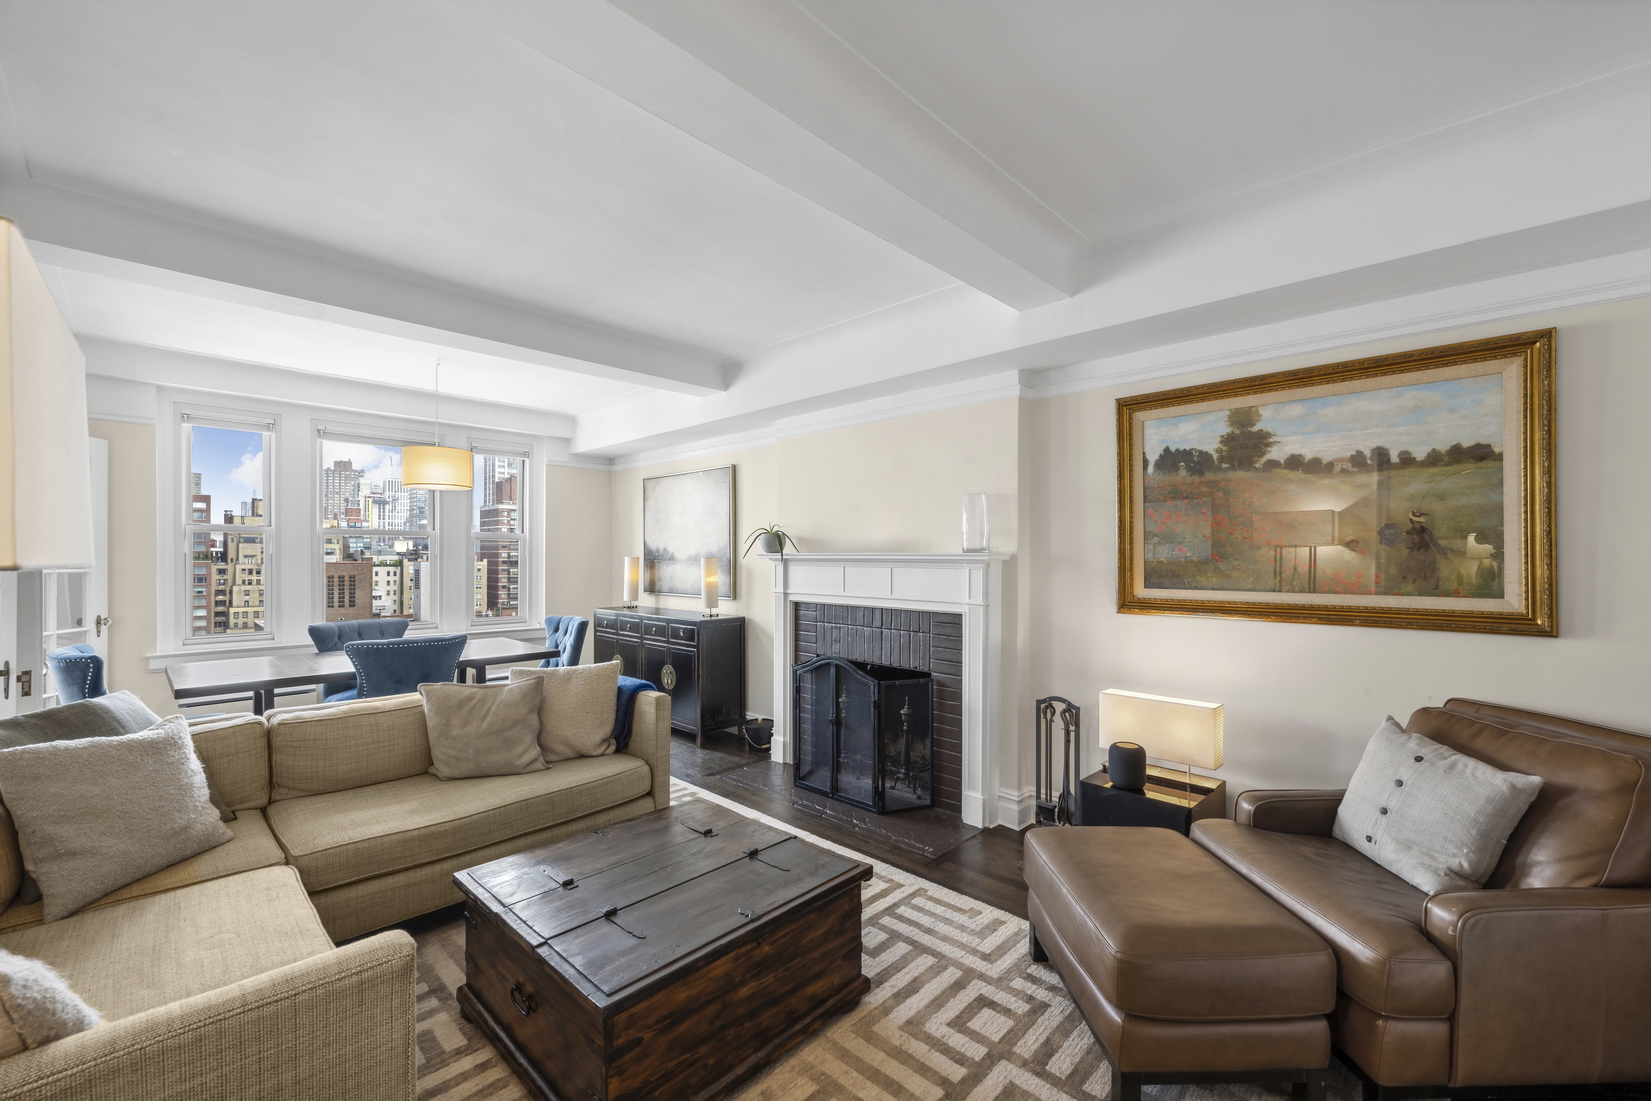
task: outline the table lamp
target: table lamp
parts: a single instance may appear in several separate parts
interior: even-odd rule
[[[1192,791],[1192,766],[1216,770],[1223,764],[1223,705],[1107,688],[1100,693],[1102,744],[1107,749],[1107,739],[1138,743],[1148,756],[1182,765],[1187,768],[1188,797]]]
[[[623,572],[622,605],[628,608],[635,608],[639,599],[641,558],[637,556],[626,556],[623,560]]]
[[[702,593],[703,615],[714,616],[718,607],[720,582],[719,561],[717,557],[703,557],[702,562]]]

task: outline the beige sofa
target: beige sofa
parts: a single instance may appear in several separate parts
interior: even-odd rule
[[[624,753],[567,761],[528,775],[441,781],[426,772],[431,763],[420,697],[409,695],[191,722],[195,745],[214,789],[236,813],[232,841],[118,890],[67,919],[43,926],[40,903],[13,902],[0,913],[0,948],[49,962],[106,1020],[93,1030],[0,1061],[0,1098],[310,1098],[411,1099],[414,1094],[414,950],[411,938],[396,930],[334,948],[341,941],[460,901],[450,877],[458,870],[669,805],[669,697],[647,691],[637,697],[631,744]],[[10,819],[0,813],[0,896],[15,896],[22,865]]]

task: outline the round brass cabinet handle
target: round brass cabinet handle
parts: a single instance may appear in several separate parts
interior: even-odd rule
[[[677,682],[677,677],[675,669],[672,665],[666,664],[661,671],[661,679],[664,689],[668,691],[673,690]]]
[[[532,994],[524,992],[521,982],[518,981],[511,986],[509,993],[510,999],[520,1015],[525,1017],[533,1012],[536,1008],[536,999]]]

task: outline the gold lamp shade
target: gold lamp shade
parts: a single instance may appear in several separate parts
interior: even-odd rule
[[[1223,708],[1221,704],[1174,698],[1108,688],[1100,693],[1102,745],[1119,740],[1134,741],[1144,746],[1147,756],[1191,767],[1219,769],[1223,762]]]
[[[474,457],[469,450],[436,446],[403,446],[401,452],[402,488],[433,490],[470,490],[473,484]]]

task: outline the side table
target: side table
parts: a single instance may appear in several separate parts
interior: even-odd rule
[[[1085,826],[1159,826],[1187,834],[1193,822],[1206,818],[1220,818],[1226,815],[1226,785],[1223,779],[1192,774],[1190,786],[1186,772],[1148,765],[1146,788],[1140,793],[1113,788],[1106,768],[1080,779],[1078,795],[1078,824]]]

